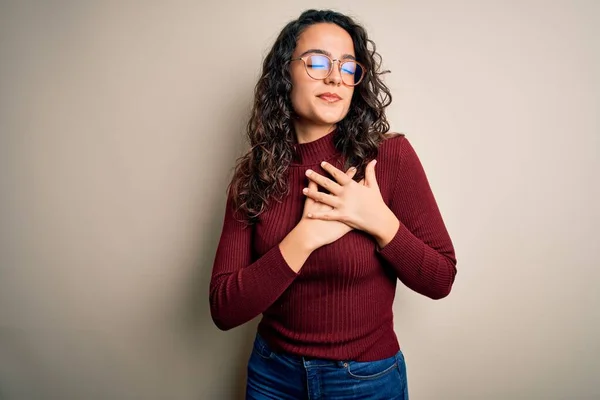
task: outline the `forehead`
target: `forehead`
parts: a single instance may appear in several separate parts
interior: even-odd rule
[[[320,49],[330,52],[335,58],[344,54],[354,55],[354,46],[351,36],[344,29],[333,23],[319,23],[307,27],[299,36],[294,53],[295,55],[300,54],[309,49]]]

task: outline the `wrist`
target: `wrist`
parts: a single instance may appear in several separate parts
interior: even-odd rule
[[[372,234],[378,245],[380,249],[386,246],[395,236],[400,226],[400,221],[392,211],[386,206],[385,212],[382,212],[378,218],[376,218],[377,223],[376,226],[376,230]]]
[[[313,249],[312,244],[308,239],[309,237],[303,229],[303,226],[299,227],[297,226],[289,232],[287,236],[280,242],[279,247],[284,259],[292,270],[296,273],[298,273],[314,249]]]
[[[293,228],[288,235],[290,240],[297,246],[299,250],[308,255],[314,251],[319,247],[314,236],[315,235],[311,235],[305,223],[305,220],[303,219]]]

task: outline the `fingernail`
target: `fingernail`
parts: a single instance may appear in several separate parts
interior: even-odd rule
[[[309,213],[306,215],[310,218],[312,218],[312,214],[310,213]]]
[[[327,164],[326,163],[324,160],[321,164],[322,168],[323,167]]]
[[[308,189],[306,188],[305,188],[302,190],[304,194],[307,194],[308,193]]]
[[[309,168],[306,172],[306,175],[309,176],[311,175],[313,171],[310,169]]]

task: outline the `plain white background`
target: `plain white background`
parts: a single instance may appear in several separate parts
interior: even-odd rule
[[[407,359],[411,399],[591,399],[600,397],[598,381],[600,322],[599,203],[600,3],[593,1],[389,1],[381,0],[222,2],[1,2],[0,14],[0,399],[241,399],[246,365],[256,321],[223,334],[212,325],[208,309],[208,283],[224,210],[225,190],[235,160],[244,149],[243,133],[262,60],[283,25],[307,8],[333,8],[354,15],[368,30],[391,73],[385,79],[395,95],[388,113],[394,131],[406,132],[422,160],[456,248],[459,273],[451,296],[438,302],[426,299],[399,285],[395,307],[395,325]]]

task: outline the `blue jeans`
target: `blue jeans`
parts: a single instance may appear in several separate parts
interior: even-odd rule
[[[401,351],[389,358],[368,362],[346,361],[337,361],[309,358],[273,352],[263,338],[257,334],[249,361],[246,394],[246,400],[263,400],[267,399],[288,400],[315,400],[319,399],[334,400],[359,399],[371,400],[408,400],[408,392],[405,360]]]

